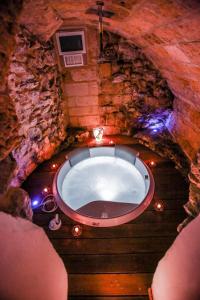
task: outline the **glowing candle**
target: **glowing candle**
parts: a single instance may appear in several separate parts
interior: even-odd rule
[[[58,166],[56,163],[53,163],[51,166],[52,171],[53,170],[56,170]]]
[[[162,212],[164,209],[164,205],[163,201],[159,200],[157,200],[154,204],[154,209],[157,211]]]
[[[46,194],[49,192],[49,188],[48,187],[44,187],[43,189],[43,193]]]
[[[79,237],[82,233],[82,227],[79,225],[74,225],[72,229],[72,233],[74,237]]]
[[[97,128],[94,128],[93,130],[93,134],[95,138],[96,142],[101,142],[103,138],[103,135],[104,129],[101,127]]]
[[[149,164],[151,167],[155,167],[156,165],[155,161],[151,160],[149,163]]]

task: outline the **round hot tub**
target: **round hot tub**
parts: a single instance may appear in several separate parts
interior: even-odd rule
[[[68,158],[60,168],[55,176],[53,186],[53,192],[60,208],[67,216],[80,223],[97,227],[103,227],[114,226],[125,223],[136,218],[145,210],[152,200],[154,192],[154,182],[153,177],[149,169],[145,164],[131,148],[119,145],[112,147],[105,147],[83,148],[77,149],[69,153]]]

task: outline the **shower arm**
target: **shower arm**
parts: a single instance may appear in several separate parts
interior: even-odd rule
[[[103,56],[103,10],[104,2],[100,1],[97,1],[96,4],[98,5],[98,9],[99,23],[99,44],[100,52],[99,57],[102,58]]]

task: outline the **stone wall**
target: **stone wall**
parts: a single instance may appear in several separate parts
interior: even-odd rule
[[[141,48],[145,54],[159,70],[162,75],[166,79],[171,90],[176,97],[174,104],[174,112],[169,129],[187,156],[192,162],[200,148],[199,129],[200,95],[200,87],[199,83],[200,73],[200,54],[199,50],[200,38],[200,11],[199,0],[164,0],[160,1],[156,0],[148,1],[149,0],[136,1],[130,0],[122,1],[114,0],[112,1],[104,1],[104,9],[113,12],[114,16],[110,18],[104,18],[104,28],[125,37],[132,42]],[[55,0],[50,3],[51,5],[65,21],[66,25],[72,22],[83,22],[94,25],[98,18],[94,14],[84,13],[89,9],[96,9],[95,3],[91,1],[79,1],[78,5],[76,1],[66,0],[64,2]]]
[[[98,60],[98,37],[94,29],[88,28],[86,36],[90,38],[88,45],[88,66],[63,69],[65,92],[65,106],[69,115],[71,127],[84,127],[88,130],[98,125],[103,126],[106,135],[113,134],[122,134],[137,137],[138,141],[144,144],[153,150],[164,156],[168,157],[174,161],[179,169],[186,175],[188,168],[186,159],[177,144],[173,142],[172,138],[167,129],[168,122],[172,113],[173,101],[174,97],[169,88],[166,81],[138,47],[120,36],[104,30],[104,48],[103,59]]]
[[[13,150],[13,156],[17,163],[16,175],[13,179],[12,184],[17,185],[21,183],[33,170],[36,166],[44,160],[50,158],[65,136],[65,128],[67,124],[62,111],[61,98],[60,78],[55,57],[55,53],[52,42],[41,42],[31,33],[22,26],[16,37],[16,47],[10,65],[10,73],[8,77],[8,81],[10,92],[10,97],[13,101],[20,126],[18,134],[21,140],[20,145]]]
[[[9,156],[12,150],[18,145],[20,141],[18,137],[18,128],[19,126],[13,103],[8,95],[7,82],[7,76],[9,65],[10,57],[12,53],[14,48],[15,42],[14,36],[17,29],[17,24],[16,19],[21,9],[22,1],[18,0],[19,1],[1,1],[0,6],[0,41],[0,92],[0,133],[0,192],[4,191],[8,183],[12,173],[15,167],[15,163],[13,159]]]
[[[117,35],[107,32],[104,36],[104,60],[110,61],[99,65],[98,71],[99,77],[99,93],[100,105],[101,125],[103,125],[107,134],[127,134],[131,135],[139,131],[147,128],[151,128],[153,132],[162,131],[172,110],[173,100],[174,97],[168,87],[166,80],[162,77],[160,73],[146,57],[139,48],[134,45],[129,43],[123,38]]]
[[[97,32],[95,28],[88,27],[86,31],[87,62],[87,65],[79,67],[69,68],[63,68],[64,88],[64,93],[65,109],[69,115],[69,127],[85,127],[89,129],[98,125],[100,125],[99,108],[99,104],[98,93],[99,95],[98,86],[97,65],[98,45]]]
[[[108,32],[104,32],[105,62],[98,64],[98,38],[96,30],[88,27],[86,34],[88,50],[87,53],[88,61],[86,66],[80,67],[63,69],[65,107],[69,114],[70,127],[85,127],[90,130],[97,125],[103,126],[106,134],[130,134],[149,126],[153,129],[161,130],[164,125],[171,112],[173,101],[173,96],[168,87],[166,82],[159,72],[145,56],[140,49],[119,36]]]
[[[12,101],[9,99],[7,87],[7,76],[9,64],[10,57],[12,53],[15,43],[14,37],[16,28],[17,27],[15,22],[17,13],[20,11],[21,5],[21,1],[16,1],[16,6],[14,5],[14,1],[9,1],[6,3],[0,3],[0,29],[1,27],[0,36],[1,40],[0,47],[0,129],[0,160],[5,159],[19,141],[17,135],[17,131],[18,125],[14,107]]]

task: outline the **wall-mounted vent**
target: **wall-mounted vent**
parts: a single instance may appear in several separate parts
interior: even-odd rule
[[[77,54],[82,53],[86,53],[85,38],[84,30],[80,30],[78,31],[60,31],[56,33],[56,37],[59,53],[60,55]]]
[[[80,66],[84,65],[83,59],[83,55],[81,54],[74,54],[72,55],[65,55],[63,56],[64,62],[65,67],[69,67]]]

